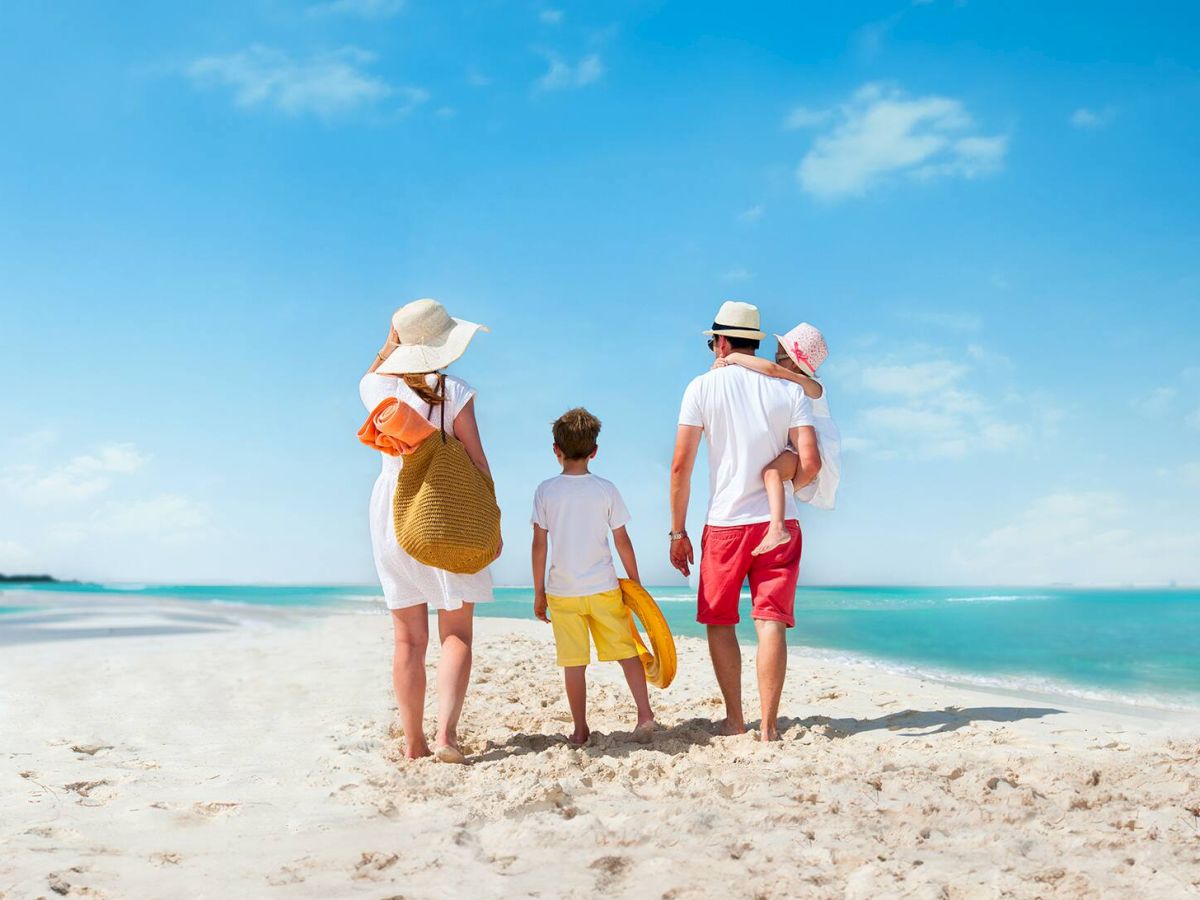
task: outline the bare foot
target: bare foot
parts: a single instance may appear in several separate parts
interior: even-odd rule
[[[761,729],[760,740],[763,742],[774,742],[782,740],[776,727],[772,726],[770,729],[764,728]]]
[[[452,764],[463,765],[467,765],[467,759],[458,747],[446,744],[438,745],[435,756],[439,762]]]
[[[718,726],[718,734],[722,736],[736,736],[745,734],[747,729],[743,723],[738,723],[732,722],[728,719],[724,719]]]
[[[758,546],[752,551],[752,555],[756,556],[765,554],[790,541],[790,533],[781,525],[777,526],[772,524],[769,528],[766,534]]]
[[[406,745],[405,755],[407,759],[413,760],[431,756],[432,753],[427,743],[423,740],[418,743],[411,743]]]
[[[580,746],[586,744],[590,737],[590,730],[586,725],[581,727],[577,727],[573,733],[568,737],[568,741],[573,745]]]
[[[651,743],[653,734],[657,728],[657,724],[652,716],[648,718],[639,721],[632,733],[632,738],[634,742],[646,744]]]

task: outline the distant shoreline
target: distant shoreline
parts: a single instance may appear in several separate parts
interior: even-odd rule
[[[60,581],[52,576],[43,574],[35,575],[8,575],[0,574],[0,583],[65,583]]]

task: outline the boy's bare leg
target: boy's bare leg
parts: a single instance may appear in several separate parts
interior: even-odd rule
[[[564,667],[564,683],[569,706],[573,718],[575,729],[569,739],[572,744],[583,744],[589,739],[590,731],[586,722],[586,665]]]
[[[767,533],[757,547],[752,551],[752,555],[761,555],[774,549],[790,540],[790,536],[784,525],[785,503],[784,484],[795,477],[798,458],[796,454],[785,450],[763,470],[763,477],[768,499],[771,518]]]
[[[654,722],[654,716],[650,705],[644,667],[639,656],[635,656],[619,661],[637,708],[637,728],[641,728]]]
[[[428,608],[423,604],[392,611],[394,635],[393,683],[401,727],[404,733],[406,756],[411,759],[429,756],[430,752],[423,730],[423,716],[426,688],[425,658],[428,641]]]
[[[741,685],[741,655],[734,625],[709,625],[707,629],[708,644],[714,670],[725,703],[726,717],[720,732],[726,735],[739,735],[746,731],[742,706]]]
[[[787,668],[786,626],[781,622],[755,619],[754,623],[758,637],[757,670],[762,717],[760,732],[762,741],[779,741],[777,722],[779,705]]]
[[[438,668],[438,727],[436,737],[436,744],[459,749],[457,727],[469,682],[472,660],[473,616],[473,604],[466,603],[460,609],[451,611],[438,610],[438,626],[441,645],[441,656]]]

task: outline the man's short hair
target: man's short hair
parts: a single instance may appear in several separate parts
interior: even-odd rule
[[[748,349],[756,352],[760,345],[760,340],[722,335],[727,339],[732,349]]]
[[[601,421],[585,409],[581,407],[569,410],[560,416],[552,425],[554,441],[567,460],[587,459],[597,449],[597,439],[601,429]]]

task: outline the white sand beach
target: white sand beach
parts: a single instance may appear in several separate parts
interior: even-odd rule
[[[560,736],[570,727],[548,626],[513,620],[479,620],[475,670],[465,716],[464,742],[474,761],[468,768],[402,760],[392,722],[387,616],[249,613],[166,604],[153,611],[127,610],[99,621],[43,614],[7,631],[0,658],[0,897],[45,897],[593,897],[1181,897],[1200,892],[1200,722],[1191,714],[1096,708],[974,690],[795,655],[784,697],[784,741],[773,745],[713,736],[719,702],[703,642],[682,640],[677,684],[652,696],[664,728],[649,747],[625,741],[632,711],[616,666],[593,666],[592,724],[600,733],[586,749],[571,748]],[[755,705],[751,651],[746,654],[748,708]]]

